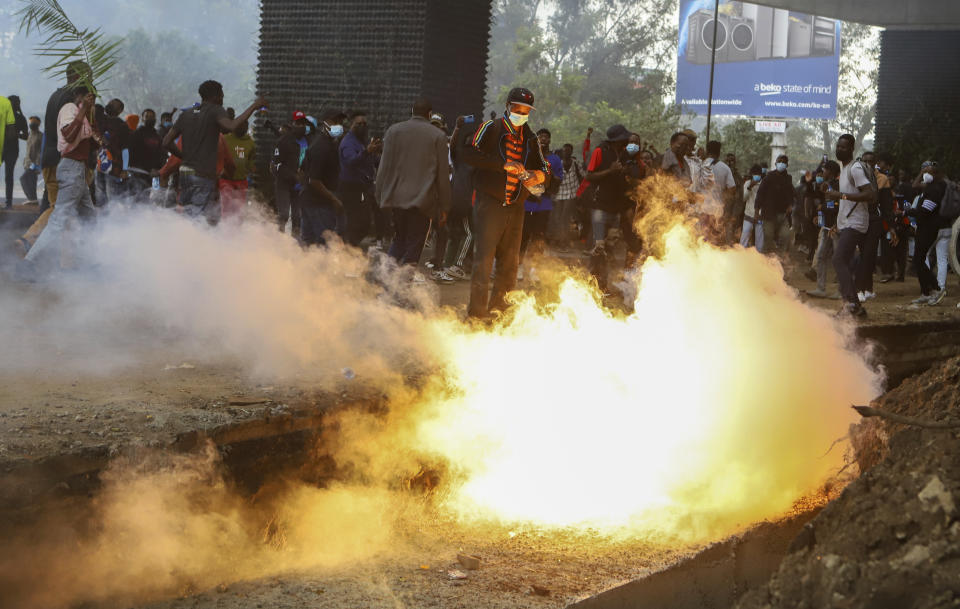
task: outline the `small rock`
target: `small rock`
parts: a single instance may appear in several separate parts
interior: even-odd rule
[[[476,570],[480,568],[480,559],[479,557],[462,553],[458,553],[457,559],[461,566],[468,570]]]
[[[902,564],[911,567],[916,567],[930,559],[931,555],[929,548],[921,545],[914,545],[901,560]]]
[[[540,596],[549,596],[552,592],[547,588],[532,583],[531,588],[534,594]]]
[[[447,575],[450,580],[464,580],[468,578],[467,574],[462,571],[453,569],[447,572]]]
[[[229,590],[229,586],[224,583],[220,583],[216,588],[217,592],[221,593],[225,593]]]
[[[840,556],[833,554],[828,554],[823,557],[822,562],[823,566],[828,570],[832,570],[838,567],[841,561]]]
[[[953,514],[956,508],[952,495],[946,488],[938,476],[933,476],[927,484],[918,495],[918,497],[928,511],[934,511],[939,507],[948,515]]]

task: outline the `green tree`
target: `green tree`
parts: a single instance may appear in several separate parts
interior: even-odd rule
[[[190,105],[200,99],[196,89],[203,80],[214,79],[223,83],[225,92],[225,104],[244,107],[253,100],[255,83],[254,74],[245,63],[217,53],[207,47],[200,46],[187,39],[178,31],[163,32],[152,35],[141,29],[130,32],[125,38],[122,50],[126,61],[116,65],[109,86],[124,103],[128,112],[139,112],[148,107],[157,111]],[[184,78],[183,65],[190,65],[189,73],[196,76]]]
[[[679,123],[679,113],[669,99],[669,90],[673,85],[673,56],[669,47],[675,48],[676,26],[671,19],[663,19],[663,14],[672,14],[677,0],[557,0],[547,3],[524,3],[517,0],[499,0],[495,3],[494,22],[488,79],[488,108],[500,112],[507,91],[514,86],[527,86],[537,95],[537,112],[533,118],[534,125],[550,127],[556,144],[581,142],[587,127],[595,127],[600,134],[611,124],[623,123],[662,150]],[[545,19],[538,19],[535,10],[544,6]]]
[[[769,160],[772,135],[768,133],[758,133],[755,129],[755,124],[753,120],[740,118],[731,122],[720,129],[723,154],[732,153],[736,155],[738,168],[744,173],[753,165]]]

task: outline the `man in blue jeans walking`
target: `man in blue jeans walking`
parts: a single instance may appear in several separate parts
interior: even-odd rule
[[[181,203],[186,214],[193,217],[204,216],[217,187],[217,155],[220,134],[231,132],[248,120],[255,111],[267,105],[267,101],[260,97],[236,118],[231,119],[223,107],[223,87],[218,81],[208,80],[200,85],[198,91],[202,100],[200,105],[181,113],[177,120],[164,137],[163,146],[168,152],[181,159],[180,171]],[[182,134],[181,148],[174,143]]]

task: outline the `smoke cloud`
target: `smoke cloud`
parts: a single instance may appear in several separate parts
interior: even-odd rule
[[[880,379],[847,328],[799,302],[777,263],[748,250],[720,250],[695,239],[683,223],[658,210],[648,216],[655,252],[637,276],[635,312],[617,314],[602,307],[594,290],[564,273],[547,279],[546,297],[518,296],[512,314],[490,327],[461,323],[454,311],[433,306],[434,292],[412,288],[400,270],[341,245],[304,251],[270,223],[254,221],[212,228],[157,209],[120,210],[100,220],[84,251],[79,271],[38,286],[2,291],[0,307],[34,313],[29,328],[0,317],[0,341],[31,348],[0,356],[4,376],[10,378],[43,365],[73,373],[104,374],[176,355],[200,362],[238,364],[252,376],[296,382],[330,382],[350,366],[360,382],[382,391],[388,407],[376,413],[340,412],[317,451],[332,455],[346,475],[328,488],[278,481],[252,498],[242,497],[221,479],[214,450],[198,455],[158,455],[118,461],[110,468],[84,522],[49,522],[7,543],[0,584],[20,607],[56,607],[112,597],[132,601],[291,570],[347,564],[405,551],[398,531],[420,519],[441,515],[471,526],[522,526],[600,531],[667,544],[705,541],[788,511],[797,500],[817,492],[844,464],[842,450],[827,451],[853,420],[848,404],[867,401],[879,393]],[[417,486],[431,491],[426,502],[403,488]]]

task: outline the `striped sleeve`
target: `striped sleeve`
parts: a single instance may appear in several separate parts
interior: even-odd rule
[[[487,120],[478,128],[472,140],[471,144],[474,148],[478,148],[485,134],[489,129],[493,122],[492,120]]]
[[[921,205],[923,209],[929,212],[933,212],[937,207],[938,203],[929,199],[924,199]]]

